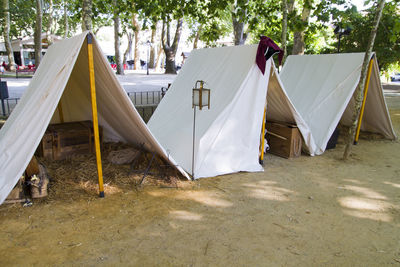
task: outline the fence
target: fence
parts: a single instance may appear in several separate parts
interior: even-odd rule
[[[135,107],[138,112],[142,118],[145,122],[148,122],[161,100],[163,96],[161,91],[148,91],[146,92],[128,92],[128,95]]]
[[[0,116],[8,117],[17,104],[19,100],[19,98],[9,98],[2,101],[4,101],[1,105],[0,111]],[[3,104],[4,102],[4,106]]]
[[[162,91],[149,91],[147,92],[129,92],[128,95],[132,102],[135,106],[138,112],[146,123],[150,118],[163,97]],[[0,116],[8,117],[17,104],[20,98],[9,98],[4,100],[4,110],[1,104],[0,111],[1,111]]]

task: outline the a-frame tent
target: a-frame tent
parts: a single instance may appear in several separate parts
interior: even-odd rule
[[[254,172],[264,170],[259,163],[260,139],[265,106],[267,102],[267,119],[297,124],[305,139],[309,139],[308,130],[306,125],[291,103],[282,87],[272,59],[266,61],[266,68],[264,76],[256,64],[257,44],[231,47],[213,48],[193,50],[163,100],[159,105],[148,124],[151,131],[162,145],[185,171],[192,174],[192,154],[193,126],[192,89],[198,79],[206,82],[205,87],[211,89],[210,109],[204,108],[196,113],[194,167],[194,178],[209,177],[242,171]]]
[[[288,96],[309,127],[311,134],[310,141],[314,141],[317,147],[308,146],[311,155],[318,155],[323,153],[331,136],[339,122],[346,126],[350,125],[354,107],[354,99],[353,95],[359,81],[364,53],[348,53],[343,54],[299,55],[293,55],[288,57],[280,74],[281,79]],[[371,54],[371,70],[368,91],[365,106],[364,115],[362,119],[361,130],[381,134],[388,139],[396,139],[383,93],[383,91],[379,76],[379,70],[375,54]]]
[[[33,78],[20,101],[0,131],[0,204],[4,201],[23,173],[34,153],[49,123],[92,120],[91,97],[91,86],[89,76],[88,36],[92,33],[85,32],[77,36],[54,44],[49,48]],[[157,153],[186,174],[167,154],[151,133],[141,118],[124,90],[121,86],[102,53],[96,41],[92,36],[92,43],[95,82],[99,124],[103,127],[104,141],[121,141],[140,146],[149,151]]]

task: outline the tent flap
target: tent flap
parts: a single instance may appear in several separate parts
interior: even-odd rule
[[[211,89],[211,108],[196,112],[196,118],[194,174],[194,178],[208,177],[242,171],[256,172],[264,170],[259,163],[259,148],[264,108],[267,100],[267,118],[275,118],[304,125],[303,130],[307,136],[307,127],[284,92],[275,67],[271,58],[266,63],[265,75],[260,71],[255,62],[257,45],[240,46],[202,49],[192,51],[184,66],[150,120],[148,124],[151,131],[172,156],[188,173],[192,173],[193,129],[192,89],[197,80],[206,81],[206,87]]]
[[[332,134],[340,121],[345,125],[349,125],[351,121],[352,112],[354,104],[353,95],[360,78],[361,68],[363,61],[364,53],[350,53],[348,54],[304,55],[289,56],[280,74],[285,89],[290,99],[308,126],[311,132],[311,141],[315,143],[316,147],[308,146],[310,149],[310,154],[322,154],[325,150],[327,144]],[[394,140],[395,136],[383,94],[382,86],[380,82],[378,66],[375,62],[368,93],[364,116],[362,124],[362,129],[381,134],[387,138]]]
[[[62,107],[65,122],[73,121],[90,120],[92,115],[91,110],[88,64],[87,43],[86,37],[89,32],[84,32],[78,36],[58,42],[50,46],[37,71],[20,101],[0,131],[0,204],[4,201],[23,173],[34,153],[47,127],[50,122],[59,122],[59,116],[56,110],[59,102]],[[167,153],[153,136],[140,116],[114,74],[95,39],[93,44],[95,77],[99,123],[103,127],[105,140],[127,142],[139,146],[144,146],[147,150],[156,152],[187,177],[186,173]]]

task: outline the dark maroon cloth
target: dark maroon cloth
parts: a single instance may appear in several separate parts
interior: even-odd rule
[[[256,59],[256,63],[263,74],[265,73],[266,61],[271,56],[276,53],[278,53],[279,65],[281,64],[283,58],[284,52],[279,46],[275,44],[273,40],[268,37],[264,36],[261,36],[257,51]],[[267,50],[269,50],[269,56],[266,55]]]

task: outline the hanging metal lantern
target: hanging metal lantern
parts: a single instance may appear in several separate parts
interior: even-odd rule
[[[199,80],[197,82],[196,80],[195,87],[193,88],[192,95],[192,108],[195,108],[197,105],[201,111],[204,106],[207,106],[209,110],[210,108],[210,89],[204,88],[205,81]]]
[[[196,117],[196,107],[199,107],[200,111],[202,108],[206,106],[210,109],[210,89],[208,89],[204,88],[205,81],[199,80],[195,82],[195,86],[192,91],[192,108],[194,109],[193,120],[193,137],[192,142],[193,140],[192,159],[192,179],[196,178],[195,177],[194,172],[194,167],[195,147]]]

